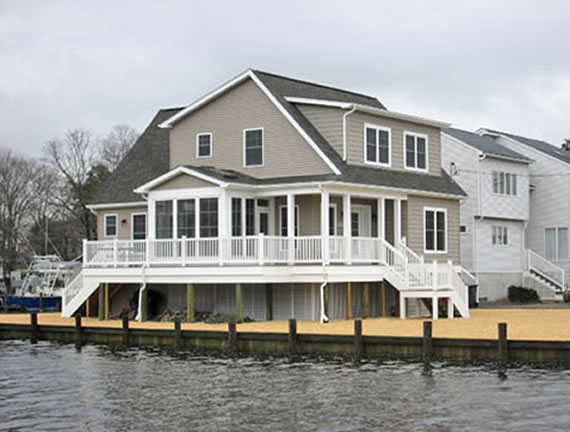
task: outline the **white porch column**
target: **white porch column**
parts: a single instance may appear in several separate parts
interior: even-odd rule
[[[400,318],[402,319],[406,319],[406,297],[401,293],[399,294],[400,298],[399,303],[400,314]]]
[[[330,196],[328,191],[324,187],[321,191],[321,227],[322,255],[322,259],[325,264],[330,264],[330,250],[329,227],[330,223],[329,216],[329,208]]]
[[[432,303],[432,319],[434,320],[438,319],[438,313],[439,315],[438,306],[438,298],[437,296],[433,296]]]
[[[295,255],[294,242],[295,230],[294,232],[295,224],[295,198],[293,194],[289,193],[287,196],[287,226],[288,248],[288,258],[289,264],[293,264]]]
[[[197,240],[200,236],[200,200],[197,196],[195,199],[195,237]],[[198,247],[196,245],[196,251],[198,251]]]
[[[227,217],[229,213],[231,216],[231,211],[228,210],[228,203],[226,187],[225,189],[222,186],[220,195],[218,199],[218,253],[220,261],[220,265],[223,265],[224,257],[224,249],[226,244],[226,240],[225,240],[228,235],[228,226],[231,221],[231,217]]]
[[[345,252],[346,256],[345,257],[347,263],[350,264],[352,263],[352,242],[351,219],[351,194],[345,194],[342,196],[343,204],[343,234],[345,238],[346,245]]]
[[[174,198],[173,202],[172,211],[172,218],[173,218],[172,222],[173,232],[172,237],[173,239],[177,239],[178,235],[178,217],[177,219],[178,211],[178,200]]]
[[[398,246],[402,238],[401,221],[401,217],[402,199],[394,199],[394,234],[395,238],[394,241],[394,246]]]
[[[156,236],[155,230],[156,226],[155,219],[156,221],[155,210],[155,201],[150,199],[148,199],[147,208],[147,214],[148,212],[147,221],[147,227],[148,239],[154,239]]]
[[[447,303],[448,309],[447,314],[449,319],[454,318],[454,305],[452,297],[450,297],[447,299]]]
[[[385,220],[384,222],[385,216],[385,198],[381,198],[377,199],[377,235],[379,240],[378,245],[378,256],[381,262],[385,262],[384,250],[385,250],[383,242],[385,239]]]

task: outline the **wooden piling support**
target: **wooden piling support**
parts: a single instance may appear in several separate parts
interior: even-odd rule
[[[40,292],[39,297],[39,311],[42,312],[44,311],[43,300],[43,294],[44,293]]]
[[[98,320],[104,320],[105,316],[104,306],[105,298],[104,289],[103,285],[100,284],[98,290]]]
[[[90,302],[90,298],[88,297],[86,301],[86,317],[90,317],[91,313]]]
[[[352,319],[352,290],[351,281],[348,281],[346,285],[346,318],[347,320]]]
[[[423,326],[423,349],[422,354],[424,365],[430,365],[432,360],[433,353],[432,334],[432,321],[424,321]]]
[[[370,300],[369,291],[369,286],[368,282],[363,283],[362,296],[362,318],[368,318],[370,315],[370,309],[369,298]]]
[[[266,320],[269,321],[273,320],[273,285],[271,284],[266,284],[265,287],[266,309]]]
[[[289,344],[289,360],[293,362],[296,358],[297,352],[297,324],[296,319],[289,319],[288,346]]]
[[[362,320],[356,319],[354,322],[354,342],[353,359],[355,364],[360,364],[362,357],[363,349],[362,326]]]
[[[75,347],[77,348],[81,348],[82,344],[82,323],[81,321],[82,317],[81,312],[78,312],[74,315],[75,319]]]
[[[186,321],[189,322],[194,322],[195,320],[195,288],[193,284],[187,284],[186,286],[187,298],[187,304]]]
[[[105,283],[105,292],[104,290],[105,298],[105,312],[104,319],[107,320],[109,319],[110,310],[109,309],[109,284],[107,283]]]
[[[243,294],[243,292],[242,285],[238,283],[235,286],[236,309],[236,313],[237,321],[242,321],[244,316]]]
[[[386,313],[386,293],[385,282],[384,280],[380,282],[380,290],[379,303],[380,301],[379,308],[379,316],[381,317],[385,317]]]
[[[38,326],[37,313],[35,312],[31,312],[30,315],[30,327],[31,325],[30,341],[32,344],[36,344],[38,340]]]
[[[499,362],[503,365],[508,363],[508,346],[507,327],[507,323],[498,323],[498,358]]]
[[[228,323],[228,332],[229,350],[232,354],[237,352],[237,330],[236,321],[234,317],[231,317]]]
[[[175,316],[174,321],[174,334],[173,347],[175,351],[180,351],[182,346],[181,322],[181,321],[179,316]]]
[[[126,349],[129,345],[129,320],[128,313],[123,313],[122,316],[122,344]]]

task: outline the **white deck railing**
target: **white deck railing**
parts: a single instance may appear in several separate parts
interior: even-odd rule
[[[527,263],[529,271],[533,271],[556,285],[561,289],[568,286],[566,278],[565,270],[556,265],[528,248],[527,253]]]

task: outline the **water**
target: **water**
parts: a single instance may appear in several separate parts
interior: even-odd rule
[[[358,368],[339,362],[306,362],[290,365],[285,360],[223,359],[212,357],[179,357],[160,352],[139,350],[113,351],[105,347],[85,346],[80,353],[73,346],[44,342],[34,345],[21,341],[0,341],[0,430],[21,431],[77,430],[88,431],[366,431],[384,430],[413,431],[505,431],[546,431],[570,429],[570,370],[508,369],[506,378],[490,367],[437,365],[427,374],[420,365],[397,362],[365,364]]]

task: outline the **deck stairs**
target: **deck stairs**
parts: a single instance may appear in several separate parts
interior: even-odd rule
[[[95,281],[90,281],[84,278],[83,270],[81,270],[71,281],[65,288],[63,295],[62,317],[71,317],[95,291],[98,287],[99,284]]]
[[[527,248],[527,264],[526,269],[523,273],[523,285],[527,288],[531,288],[535,290],[541,299],[546,300],[561,300],[563,292],[570,287],[570,281],[565,273],[565,270],[543,257],[531,250]]]

